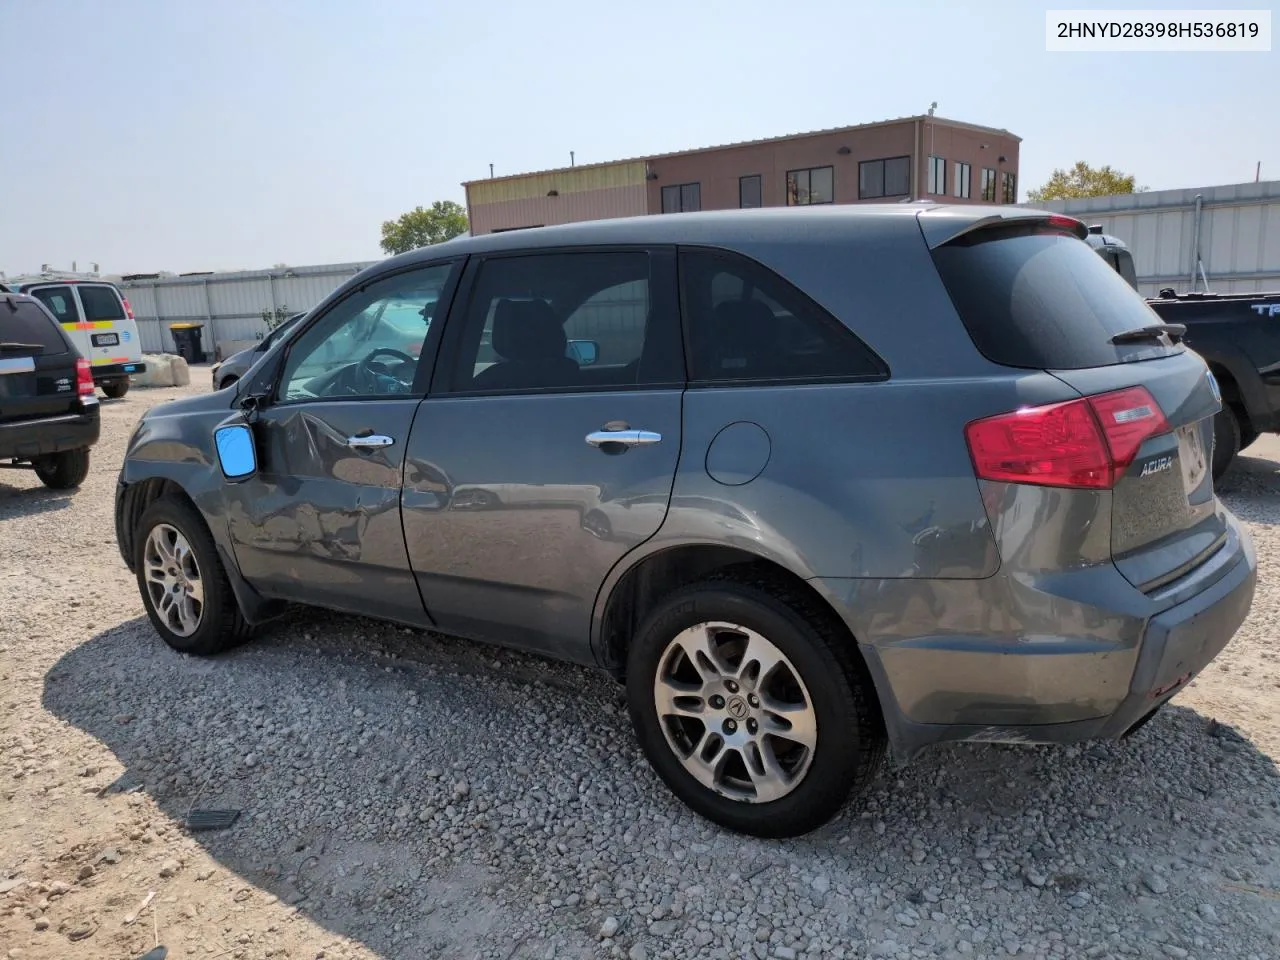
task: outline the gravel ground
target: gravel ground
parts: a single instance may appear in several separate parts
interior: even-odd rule
[[[0,799],[0,957],[128,959],[162,942],[172,957],[411,958],[1177,957],[1274,958],[1280,951],[1280,777],[1271,758],[1280,747],[1280,663],[1273,652],[1280,598],[1280,441],[1261,440],[1224,486],[1224,498],[1251,525],[1263,569],[1253,615],[1221,659],[1129,742],[1062,749],[971,745],[938,749],[902,769],[886,769],[873,793],[820,832],[793,842],[765,842],[725,834],[684,810],[649,771],[632,737],[619,686],[586,670],[360,619],[301,610],[237,652],[210,662],[173,654],[154,636],[114,543],[112,494],[127,435],[146,406],[205,386],[204,369],[191,389],[139,391],[104,407],[104,429],[90,481],[72,495],[47,492],[27,473],[0,474]],[[190,833],[181,825],[192,807],[241,808],[242,817],[227,831]]]

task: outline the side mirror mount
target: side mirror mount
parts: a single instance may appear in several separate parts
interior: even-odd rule
[[[257,473],[257,462],[254,438],[252,427],[247,422],[234,422],[219,426],[214,433],[215,447],[220,467],[225,479],[230,482],[240,482],[250,478]]]
[[[595,364],[598,359],[598,344],[595,340],[577,339],[568,341],[566,356],[576,362],[581,366],[589,366]]]

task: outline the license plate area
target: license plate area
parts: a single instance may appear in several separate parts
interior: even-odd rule
[[[94,347],[104,347],[117,346],[119,343],[119,335],[114,332],[91,334],[91,341]]]
[[[1204,439],[1205,429],[1202,422],[1179,426],[1176,430],[1179,450],[1179,459],[1183,476],[1184,490],[1189,494],[1197,490],[1204,481],[1209,467],[1208,451]]]
[[[7,375],[15,375],[35,372],[34,357],[22,356],[24,357],[0,357],[0,376]]]

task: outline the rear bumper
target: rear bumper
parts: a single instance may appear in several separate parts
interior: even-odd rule
[[[1154,617],[1148,622],[1137,664],[1125,699],[1107,720],[1099,735],[1105,737],[1121,737],[1177,693],[1222,651],[1248,615],[1256,589],[1257,565],[1255,550],[1247,532],[1235,524],[1232,534],[1238,558],[1230,572],[1202,592]]]
[[[135,375],[144,373],[146,369],[146,363],[140,360],[120,363],[96,365],[92,367],[92,374],[95,384],[116,381]]]
[[[31,459],[70,450],[88,448],[98,441],[100,433],[100,420],[97,406],[95,402],[82,412],[11,423],[0,423],[0,459]]]
[[[1221,652],[1247,616],[1256,588],[1257,562],[1251,538],[1233,517],[1222,549],[1186,579],[1151,597],[1134,589],[1111,564],[1069,573],[1059,579],[1000,574],[983,581],[814,581],[852,628],[874,680],[895,754],[904,759],[932,744],[951,741],[1054,743],[1122,737],[1182,689]]]

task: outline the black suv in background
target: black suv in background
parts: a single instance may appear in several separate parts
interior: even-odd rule
[[[87,476],[90,461],[89,448],[98,441],[100,429],[99,408],[90,365],[54,317],[36,298],[5,292],[0,294],[0,467],[32,469],[46,486],[56,489],[76,488]]]
[[[1245,293],[1178,292],[1166,287],[1146,302],[1164,324],[1185,326],[1185,344],[1205,359],[1220,388],[1223,406],[1215,417],[1212,462],[1213,476],[1220,479],[1240,451],[1254,442],[1262,432],[1280,432],[1280,305],[1280,291]],[[1135,291],[1139,287],[1132,253],[1120,239],[1103,233],[1101,226],[1090,226],[1087,242]]]

